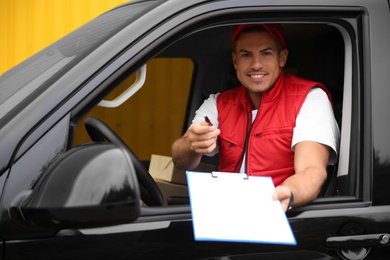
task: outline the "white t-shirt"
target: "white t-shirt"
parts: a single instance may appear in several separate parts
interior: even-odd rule
[[[339,143],[340,131],[333,112],[332,106],[325,92],[319,88],[313,88],[309,93],[305,100],[297,117],[296,122],[296,126],[294,127],[291,148],[293,151],[296,144],[303,141],[314,141],[329,146],[333,150],[330,157],[329,164],[332,164],[338,151]],[[217,129],[218,127],[218,112],[216,102],[216,100],[219,94],[212,94],[204,102],[196,112],[196,114],[192,122],[197,123],[204,121],[204,115],[207,115]],[[252,110],[253,120],[257,114],[257,110]],[[217,148],[210,156],[215,155],[218,151],[218,146]]]

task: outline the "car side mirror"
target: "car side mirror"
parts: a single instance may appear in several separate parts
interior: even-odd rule
[[[79,228],[100,227],[128,223],[138,218],[140,210],[140,195],[138,183],[133,165],[126,151],[110,143],[91,143],[73,148],[59,156],[38,179],[31,190],[20,193],[11,205],[11,216],[13,221],[25,228],[31,227],[58,228]]]

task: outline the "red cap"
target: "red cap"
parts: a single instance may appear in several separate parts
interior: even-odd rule
[[[235,26],[232,35],[232,45],[234,48],[234,43],[237,37],[241,32],[244,29],[253,27],[260,26],[264,27],[273,38],[280,41],[283,47],[286,48],[286,43],[283,28],[280,24],[243,24],[241,25]]]

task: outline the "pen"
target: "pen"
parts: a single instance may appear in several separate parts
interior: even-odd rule
[[[213,126],[213,124],[210,120],[207,115],[204,115],[204,118],[206,122],[207,122],[209,126]]]

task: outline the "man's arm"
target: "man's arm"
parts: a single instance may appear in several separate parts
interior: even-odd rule
[[[200,163],[201,158],[204,154],[208,154],[212,152],[216,149],[217,145],[217,137],[221,131],[213,126],[209,126],[206,122],[192,124],[185,134],[174,142],[172,146],[172,156],[173,162],[177,168],[182,169],[188,170],[193,169]]]
[[[273,195],[273,198],[282,202],[283,209],[286,211],[289,205],[291,192],[294,194],[294,206],[301,206],[310,202],[316,198],[320,192],[321,188],[327,177],[326,169],[330,153],[330,149],[328,146],[312,141],[303,141],[295,145],[294,165],[295,169],[295,174],[286,179],[282,185],[277,187],[276,191]]]

